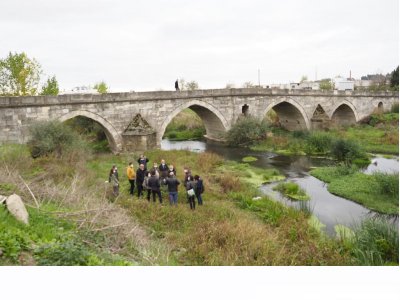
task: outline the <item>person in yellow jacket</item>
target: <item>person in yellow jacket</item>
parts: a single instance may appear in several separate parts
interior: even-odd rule
[[[127,166],[127,175],[130,185],[130,195],[132,195],[133,197],[134,192],[135,182],[136,176],[132,161],[131,163],[130,161],[128,168]]]

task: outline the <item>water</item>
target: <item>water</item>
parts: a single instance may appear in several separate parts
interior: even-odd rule
[[[368,217],[381,215],[372,211],[357,203],[341,197],[332,194],[328,192],[326,184],[314,177],[309,175],[309,170],[313,167],[335,165],[332,160],[325,158],[316,158],[304,156],[286,156],[280,155],[270,152],[253,152],[250,150],[242,148],[232,148],[224,146],[220,144],[212,144],[200,141],[190,141],[176,142],[163,140],[161,146],[163,150],[184,149],[199,152],[208,151],[213,152],[222,156],[226,159],[241,162],[243,157],[248,156],[253,156],[259,159],[250,165],[262,168],[273,168],[277,169],[285,175],[288,180],[295,182],[301,186],[307,193],[310,197],[309,204],[313,213],[322,223],[326,225],[325,231],[331,235],[335,235],[334,226],[340,224],[350,227],[353,227]],[[372,158],[372,162],[363,172],[370,175],[374,172],[397,173],[399,170],[399,162],[398,158],[386,158],[379,156]],[[278,192],[272,190],[277,183],[261,185],[260,190],[274,199],[288,206],[299,208],[299,202],[291,200],[283,196]],[[398,227],[398,217],[387,217],[391,219]]]

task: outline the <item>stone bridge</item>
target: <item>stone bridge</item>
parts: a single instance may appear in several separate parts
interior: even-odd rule
[[[258,88],[249,89],[227,89],[172,92],[167,91],[153,92],[112,93],[95,95],[91,94],[81,94],[50,96],[0,97],[0,143],[26,143],[29,139],[29,127],[37,121],[52,120],[65,121],[78,116],[83,116],[98,122],[104,129],[113,152],[140,150],[159,147],[166,128],[173,118],[184,109],[189,108],[196,112],[203,121],[206,129],[206,138],[213,140],[221,140],[225,132],[242,116],[251,115],[262,120],[271,109],[276,112],[281,125],[289,130],[309,130],[337,125],[349,125],[359,121],[373,112],[390,110],[392,105],[399,101],[397,93],[390,92],[326,91],[281,90]]]

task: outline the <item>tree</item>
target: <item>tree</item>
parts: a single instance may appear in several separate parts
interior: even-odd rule
[[[248,81],[249,82],[245,82],[243,85],[243,88],[253,88],[254,86],[254,84],[252,82]]]
[[[179,84],[180,90],[185,90],[185,87],[186,83],[185,78],[184,80],[183,78],[179,80]]]
[[[321,90],[332,90],[333,86],[332,87],[332,83],[330,79],[322,79],[320,82],[319,86]]]
[[[59,86],[55,76],[54,74],[53,77],[47,79],[47,81],[43,87],[42,85],[42,90],[40,94],[41,95],[58,95],[59,93]]]
[[[308,80],[308,77],[305,75],[304,74],[301,78],[300,83],[304,82]]]
[[[399,66],[391,73],[390,84],[391,87],[396,89],[396,87],[398,91],[399,87]]]
[[[198,90],[199,88],[199,86],[197,82],[195,81],[189,81],[191,82],[187,82],[185,86],[186,90],[192,91],[194,90]]]
[[[104,81],[100,81],[102,82],[97,83],[94,85],[94,89],[95,89],[101,94],[107,93],[108,92],[108,88],[109,88],[107,85]]]
[[[18,53],[12,54],[11,51],[6,59],[0,59],[0,94],[5,95],[19,96],[30,95],[36,95],[42,71],[39,63],[35,59],[31,59],[23,52],[19,54]]]

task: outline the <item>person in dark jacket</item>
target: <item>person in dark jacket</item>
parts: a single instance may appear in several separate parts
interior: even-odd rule
[[[156,177],[156,173],[153,169],[151,172],[151,176],[148,181],[148,187],[151,191],[153,200],[153,202],[157,201],[155,199],[156,194],[158,195],[160,204],[162,203],[162,199],[160,187],[160,183],[159,178]]]
[[[169,169],[163,158],[161,161],[161,163],[158,168],[158,169],[160,173],[160,180],[163,180],[167,178],[168,176],[168,171]]]
[[[171,173],[169,172],[173,172],[176,177],[176,171],[173,165],[169,165],[169,171],[167,172]]]
[[[190,205],[190,209],[194,210],[195,208],[195,181],[194,183],[193,178],[190,174],[187,179],[186,188],[188,200]]]
[[[144,157],[143,153],[137,161],[140,167],[140,164],[143,164],[144,165],[144,169],[147,170],[147,164],[149,161],[149,160],[145,155]]]
[[[170,172],[168,178],[164,179],[164,183],[168,186],[169,198],[170,204],[173,205],[177,205],[178,197],[178,186],[180,183],[180,182],[175,176],[173,172]]]
[[[179,88],[178,78],[175,82],[175,90],[177,91],[181,90]]]
[[[195,194],[198,201],[198,205],[202,205],[203,204],[202,195],[203,191],[204,193],[204,189],[203,180],[197,175],[194,176],[195,184]]]
[[[136,172],[136,182],[137,188],[138,198],[142,197],[143,193],[143,183],[146,175],[146,171],[143,164],[140,164],[139,167]]]

